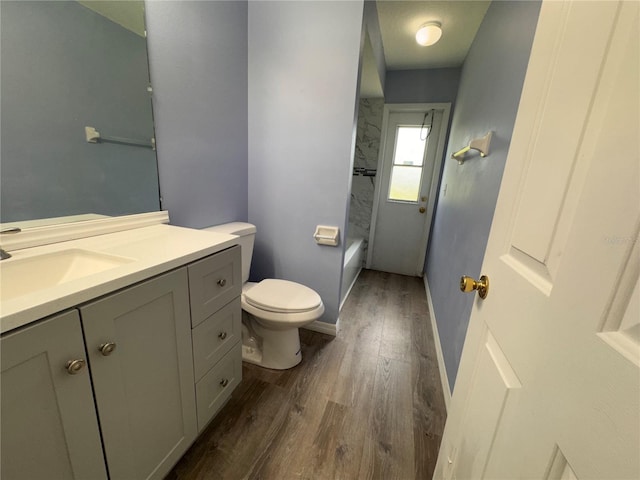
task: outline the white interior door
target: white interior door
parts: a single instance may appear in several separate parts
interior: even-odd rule
[[[640,226],[639,77],[639,2],[543,2],[514,132],[482,271],[491,280],[487,299],[475,301],[434,478],[455,479],[640,479],[640,252],[638,240]]]
[[[413,276],[422,276],[428,237],[434,205],[431,193],[437,186],[444,145],[444,139],[449,110],[448,105],[433,105],[423,106],[418,110],[414,107],[400,107],[386,105],[383,123],[383,140],[379,165],[380,178],[376,186],[377,193],[371,230],[367,267],[377,270]]]

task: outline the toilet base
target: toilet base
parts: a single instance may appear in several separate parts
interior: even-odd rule
[[[242,352],[243,361],[266,368],[278,370],[284,370],[294,367],[300,363],[302,359],[298,328],[283,330],[270,330],[263,327],[249,314],[243,311],[243,327]]]
[[[256,365],[261,365],[262,361],[262,352],[254,347],[249,346],[242,344],[242,361]]]

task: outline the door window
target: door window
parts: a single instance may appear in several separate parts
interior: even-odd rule
[[[396,137],[390,182],[389,184],[388,201],[400,201],[417,203],[419,194],[427,139],[429,127],[415,126],[398,126],[396,130]]]

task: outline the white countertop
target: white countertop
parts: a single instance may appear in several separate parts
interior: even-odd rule
[[[14,298],[4,301],[0,305],[0,333],[4,333],[40,319],[194,261],[237,244],[237,237],[204,231],[161,224],[19,250],[12,252],[12,258],[0,261],[0,289],[4,281],[10,281],[2,273],[2,266],[26,258],[73,249],[87,250],[132,259],[132,261],[97,273],[41,290],[35,293]]]

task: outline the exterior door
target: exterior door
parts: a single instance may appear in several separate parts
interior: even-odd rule
[[[577,2],[543,2],[514,132],[482,271],[491,280],[485,301],[476,297],[434,478],[455,479],[640,479],[640,250],[637,242],[640,227],[639,76],[639,2]]]
[[[377,270],[413,276],[422,276],[427,242],[435,201],[429,194],[437,188],[444,146],[444,140],[449,113],[449,105],[439,105],[403,106],[386,105],[383,123],[383,143],[381,147],[381,176],[376,186],[377,194],[372,224],[367,267]]]

